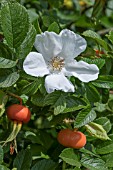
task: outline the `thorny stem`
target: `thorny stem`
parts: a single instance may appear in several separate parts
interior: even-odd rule
[[[8,91],[6,93],[11,96],[15,97],[16,98],[20,101],[20,105],[22,105],[22,100],[19,96],[12,93]]]

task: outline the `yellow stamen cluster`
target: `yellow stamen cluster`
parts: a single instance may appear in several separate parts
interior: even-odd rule
[[[62,59],[59,57],[54,57],[53,59],[52,57],[51,63],[53,70],[57,70],[60,71],[64,65],[64,59]]]

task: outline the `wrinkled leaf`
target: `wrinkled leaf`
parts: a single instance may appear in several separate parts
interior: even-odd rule
[[[8,44],[11,48],[18,48],[18,46],[20,46],[27,34],[29,27],[29,19],[28,14],[26,9],[18,3],[14,2],[16,3],[5,3],[2,8],[1,13],[2,24],[2,28],[4,33],[5,38]]]
[[[87,37],[92,38],[94,40],[106,50],[109,50],[109,47],[106,41],[105,41],[95,32],[91,30],[88,30],[84,32],[83,35]]]
[[[90,109],[91,108],[87,108],[79,112],[74,123],[74,127],[77,128],[78,128],[87,124],[92,121],[96,118],[96,114],[95,111]]]
[[[89,124],[85,125],[87,131],[93,136],[100,139],[105,140],[110,140],[110,138],[108,137],[106,132],[102,126],[103,125],[96,124],[98,123],[90,122]]]
[[[107,88],[108,89],[113,88],[113,76],[111,75],[107,75],[103,76],[98,76],[100,77],[96,80],[94,81],[96,82],[92,82],[93,85],[100,88]]]
[[[30,151],[28,150],[24,150],[20,151],[14,160],[13,165],[15,167],[19,170],[30,170],[30,168],[32,160],[32,156]]]
[[[80,167],[81,165],[78,158],[76,152],[75,154],[74,149],[70,148],[66,148],[66,150],[65,148],[59,156],[61,159],[70,165]]]
[[[81,162],[83,166],[91,170],[108,170],[108,169],[105,164],[105,163],[102,159],[98,158],[94,158],[84,155],[84,157],[82,157]]]
[[[16,61],[11,60],[0,57],[0,68],[11,68],[15,66],[16,65]]]
[[[56,164],[56,163],[51,160],[48,160],[45,159],[41,160],[34,165],[31,169],[32,170],[55,170]]]
[[[84,61],[90,64],[96,64],[100,70],[105,64],[105,59],[100,59],[102,58],[96,59],[98,58],[94,59],[85,58],[83,56],[82,61]]]
[[[13,72],[15,73],[12,73],[8,75],[1,77],[0,78],[0,87],[4,88],[12,86],[15,82],[16,84],[16,82],[19,78],[19,74],[17,72]]]
[[[35,39],[36,34],[36,30],[35,30],[34,26],[31,25],[28,33],[27,34],[26,38],[24,40],[20,46],[21,47],[18,47],[17,51],[19,60],[21,58],[25,58],[29,53],[29,51],[30,53],[33,46]]]
[[[96,123],[103,126],[103,127],[107,133],[110,131],[112,126],[111,125],[110,120],[106,117],[101,117],[97,119],[96,118],[95,123]]]

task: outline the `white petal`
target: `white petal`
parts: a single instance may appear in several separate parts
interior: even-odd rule
[[[46,75],[45,82],[45,87],[48,93],[50,93],[56,90],[61,90],[65,92],[74,92],[74,87],[70,81],[62,74],[52,74],[47,76]]]
[[[27,74],[38,77],[43,77],[45,75],[49,74],[49,71],[45,62],[42,55],[39,53],[35,52],[31,52],[31,54],[30,52],[24,61],[23,66],[24,71],[27,73]]]
[[[71,72],[69,73],[76,77],[83,82],[88,82],[94,80],[96,80],[98,77],[99,71],[98,67],[94,64],[89,64],[83,61],[80,61],[78,62],[74,60],[72,61],[74,62],[68,63],[67,62],[66,69],[68,72]]]
[[[62,48],[61,37],[55,33],[53,32],[49,32],[47,31],[41,34],[38,34],[36,37],[34,45],[37,50],[41,53],[46,61],[47,61],[54,57],[59,56],[57,55],[61,52]]]
[[[86,49],[87,44],[85,39],[79,35],[74,33],[75,32],[70,31],[70,30],[65,29],[61,31],[60,35],[62,39],[63,47],[62,51],[59,55],[59,56],[64,58],[67,59],[71,60],[69,59],[74,59],[76,57],[82,52]]]

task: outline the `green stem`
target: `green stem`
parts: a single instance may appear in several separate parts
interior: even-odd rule
[[[66,162],[63,161],[62,168],[62,170],[65,170],[66,168]]]

